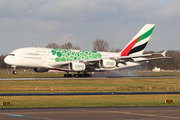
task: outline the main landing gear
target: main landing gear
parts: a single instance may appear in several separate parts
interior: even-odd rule
[[[63,77],[92,77],[92,74],[85,73],[83,74],[73,74],[73,75],[68,73],[63,75],[65,76]]]
[[[92,74],[74,74],[73,77],[92,77]]]
[[[72,77],[72,74],[64,74],[64,77]]]

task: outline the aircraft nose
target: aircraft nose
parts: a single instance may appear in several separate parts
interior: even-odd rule
[[[7,64],[12,64],[13,61],[8,57],[10,56],[6,56],[4,59],[4,62]]]
[[[7,65],[9,63],[8,60],[9,62],[8,57],[7,55],[4,59],[4,61]]]

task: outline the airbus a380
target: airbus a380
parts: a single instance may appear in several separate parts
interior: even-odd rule
[[[88,51],[81,50],[63,49],[57,49],[30,47],[17,49],[13,51],[4,59],[5,63],[11,65],[15,68],[17,66],[29,67],[34,68],[35,73],[36,72],[46,72],[49,70],[58,70],[67,72],[68,73],[63,76],[66,77],[89,77],[92,75],[87,73],[90,72],[101,72],[110,70],[114,70],[132,67],[147,63],[151,60],[166,58],[170,58],[169,57],[165,57],[165,52],[161,53],[147,54],[143,54],[143,52],[149,40],[153,30],[155,26],[154,24],[146,24],[135,36],[126,46],[121,52],[117,53],[110,52]],[[155,54],[160,54],[163,56],[161,57],[151,57]],[[77,74],[71,75],[73,74],[69,74],[69,72],[77,72]],[[14,69],[13,73],[15,74],[16,72]],[[82,73],[84,74],[79,74]]]

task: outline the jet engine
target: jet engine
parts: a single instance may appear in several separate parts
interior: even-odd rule
[[[112,68],[116,66],[116,61],[115,60],[107,59],[101,59],[99,62],[99,66],[105,68]]]
[[[34,71],[37,72],[48,72],[49,69],[43,68],[34,68]]]
[[[84,63],[76,62],[71,62],[69,65],[69,69],[75,71],[84,71],[86,69],[86,65]]]

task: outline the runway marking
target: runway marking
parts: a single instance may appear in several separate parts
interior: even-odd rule
[[[28,117],[31,118],[39,119],[50,120],[59,120],[57,119],[46,118],[36,117]]]
[[[68,113],[76,113],[77,114],[81,112],[85,112],[83,111],[73,112],[65,111],[62,111],[58,112],[21,112],[21,114],[32,115],[36,115],[49,114],[58,114],[63,112]],[[19,112],[15,112],[11,113],[0,113],[0,115],[11,114],[19,114]],[[41,118],[44,119],[49,119],[47,118]],[[57,120],[55,119],[50,119],[53,120]],[[28,117],[29,117],[29,116],[28,115]],[[31,116],[31,118],[32,118],[32,117]],[[37,116],[37,118],[38,118],[38,117]]]
[[[45,118],[39,117],[35,117],[27,116],[27,118],[41,119],[46,120],[59,120],[57,119]],[[0,115],[3,115],[9,116],[11,114],[15,114],[13,113],[0,113]],[[25,113],[22,112],[20,113],[27,114],[29,112],[23,112]],[[16,115],[17,116],[10,116],[13,117],[20,117]],[[21,116],[25,116],[27,115],[23,115]],[[44,111],[43,114],[45,114]],[[33,115],[33,112],[32,113]],[[35,115],[35,112],[34,113]],[[8,115],[8,114],[9,114],[9,115]]]
[[[76,113],[76,114],[84,112],[87,113],[115,113],[120,114],[135,115],[140,116],[153,117],[157,117],[171,119],[180,119],[180,117],[167,116],[159,115],[150,114],[136,113],[129,112],[113,111],[99,111],[83,110],[79,110],[74,112],[68,111],[64,111],[48,112],[20,112],[21,114],[28,115],[32,114],[36,115],[41,114],[56,114],[65,112],[66,113]],[[28,118],[40,119],[49,120],[57,120],[55,119],[48,118],[34,117],[28,116]],[[14,112],[10,113],[4,112],[6,113],[0,113],[0,115],[11,114],[19,114],[19,112]]]
[[[148,114],[134,113],[127,112],[113,111],[96,111],[96,112],[103,112],[112,113],[119,113],[124,114],[137,115],[141,116],[154,117],[168,118],[175,119],[180,119],[180,117],[176,117],[166,116],[156,115]],[[94,110],[90,112],[95,112]]]
[[[27,115],[23,115],[13,114],[4,114],[8,116],[19,117],[29,117]]]

